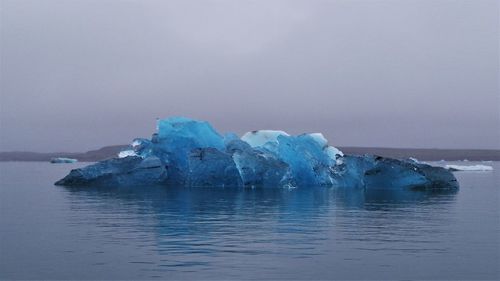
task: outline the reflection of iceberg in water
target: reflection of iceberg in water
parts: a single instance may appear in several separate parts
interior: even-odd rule
[[[149,186],[139,188],[113,188],[79,187],[65,188],[72,209],[79,212],[90,212],[85,216],[74,216],[93,219],[83,222],[74,221],[75,224],[95,224],[98,231],[112,243],[129,238],[131,233],[140,237],[142,245],[157,257],[147,267],[152,270],[157,267],[163,270],[180,265],[202,271],[210,266],[232,266],[227,263],[227,255],[239,257],[233,267],[243,266],[249,269],[254,262],[257,268],[268,262],[274,264],[272,259],[278,257],[286,259],[306,258],[328,253],[318,250],[333,247],[342,252],[342,246],[334,245],[325,248],[325,243],[331,243],[330,233],[334,228],[337,236],[346,235],[343,239],[355,239],[369,235],[368,227],[382,218],[386,224],[404,225],[407,229],[396,238],[401,239],[415,239],[415,230],[409,229],[405,221],[410,217],[415,219],[415,213],[425,210],[421,205],[436,204],[451,204],[454,200],[454,192],[441,193],[398,190],[387,190],[365,191],[361,189],[323,188],[271,189],[198,188]],[[426,219],[439,217],[441,213],[429,213]],[[378,233],[396,230],[387,228]],[[259,259],[251,258],[258,255]]]
[[[209,212],[228,211],[235,214],[241,211],[246,210],[251,206],[252,212],[258,212],[260,208],[268,209],[275,208],[300,213],[307,213],[316,209],[323,210],[325,206],[332,204],[363,209],[372,204],[379,204],[387,207],[396,206],[408,206],[428,202],[440,203],[440,200],[435,201],[431,199],[442,197],[452,198],[459,190],[419,191],[400,189],[362,189],[340,188],[324,188],[320,187],[288,189],[240,188],[198,188],[151,186],[138,188],[134,187],[84,187],[65,187],[69,195],[74,199],[82,200],[82,204],[88,200],[97,200],[107,204],[124,204],[128,207],[146,208],[147,210],[156,214],[169,213],[180,213],[175,215],[184,216],[198,212]]]
[[[337,200],[337,203],[344,204],[349,207],[355,207],[367,210],[372,210],[378,207],[383,208],[391,208],[412,207],[421,204],[446,203],[448,199],[453,199],[458,190],[437,190],[418,192],[418,191],[390,189],[371,189],[355,191],[344,189],[340,191],[342,193],[341,200]]]

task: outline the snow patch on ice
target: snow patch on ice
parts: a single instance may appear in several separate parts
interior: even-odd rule
[[[131,156],[138,156],[134,150],[126,150],[119,152],[118,156],[119,158],[123,158]]]
[[[312,134],[307,134],[312,138],[321,146],[326,146],[328,143],[327,139],[324,137],[322,133],[310,133]]]
[[[284,136],[289,136],[289,134],[283,131],[277,130],[259,130],[257,131],[253,131],[245,133],[241,138],[241,140],[246,142],[252,147],[260,147],[269,142],[277,142],[278,137],[283,135]]]
[[[336,158],[344,156],[343,152],[338,149],[337,148],[332,146],[328,146],[325,150],[325,151],[330,158],[334,160],[339,160]]]
[[[133,148],[134,148],[140,145],[141,143],[141,141],[139,140],[134,140],[131,145]]]

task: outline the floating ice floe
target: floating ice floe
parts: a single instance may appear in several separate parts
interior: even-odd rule
[[[50,161],[50,163],[58,164],[65,163],[74,163],[78,161],[77,159],[68,158],[62,157],[55,157],[57,158],[52,158]]]
[[[370,155],[345,155],[338,149],[330,145],[325,137],[319,133],[292,136],[283,131],[264,130],[248,132],[240,138],[235,133],[220,134],[207,122],[181,117],[173,117],[157,121],[157,132],[149,139],[135,139],[127,150],[120,152],[119,157],[102,161],[86,167],[72,170],[67,176],[57,182],[58,185],[128,185],[205,186],[232,187],[289,187],[327,186],[373,188],[412,188],[429,189],[458,188],[458,182],[450,171],[441,167],[434,167],[416,160],[399,160]]]
[[[446,165],[445,168],[452,171],[492,171],[493,169],[493,167],[492,166],[484,165]]]

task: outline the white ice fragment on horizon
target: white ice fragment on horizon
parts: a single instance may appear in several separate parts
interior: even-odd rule
[[[492,171],[493,169],[493,167],[492,166],[484,165],[472,165],[468,166],[462,165],[446,165],[445,168],[452,171]]]
[[[277,138],[282,135],[285,136],[289,136],[289,134],[283,131],[277,130],[259,130],[257,131],[253,131],[245,133],[241,138],[241,140],[246,142],[252,147],[259,147],[269,142],[277,142]]]
[[[135,151],[131,150],[125,150],[120,152],[119,152],[118,156],[119,158],[123,158],[131,156],[138,156]]]
[[[74,163],[78,161],[77,159],[62,157],[55,157],[57,158],[52,158],[50,161],[50,163],[56,164],[63,163]]]

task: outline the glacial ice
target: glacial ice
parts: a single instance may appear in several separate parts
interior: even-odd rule
[[[55,157],[50,160],[50,163],[56,164],[67,163],[75,163],[79,161],[77,159],[62,157]]]
[[[131,156],[137,156],[137,155],[134,150],[123,150],[118,153],[118,158],[123,158]]]
[[[289,134],[283,131],[277,130],[257,130],[259,131],[254,131],[245,133],[242,137],[241,140],[245,141],[246,142],[252,147],[260,147],[269,142],[277,142],[278,137],[281,136],[289,136]]]
[[[429,189],[458,188],[458,183],[452,173],[446,169],[410,160],[399,160],[370,155],[345,155],[338,149],[330,145],[321,133],[305,134],[294,136],[282,131],[263,130],[248,132],[240,138],[234,133],[220,134],[207,122],[181,117],[173,117],[157,121],[157,131],[150,140],[139,138],[134,140],[128,149],[121,152],[117,158],[109,159],[78,169],[74,169],[56,185],[108,185],[129,186],[157,184],[161,185],[192,186],[243,187],[271,187],[336,186],[340,187],[380,189],[387,188]]]
[[[122,185],[126,186],[133,185],[142,185],[165,184],[168,174],[165,168],[159,158],[153,156],[144,158],[136,156],[131,156],[123,158],[115,158],[104,160],[94,164],[78,169],[74,169],[64,178],[55,184],[72,186],[70,185]]]
[[[451,171],[493,171],[493,167],[491,166],[485,165],[481,165],[477,164],[479,165],[446,165],[445,168]]]

